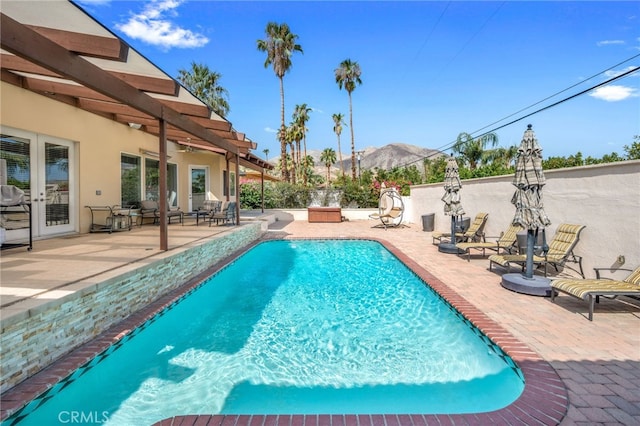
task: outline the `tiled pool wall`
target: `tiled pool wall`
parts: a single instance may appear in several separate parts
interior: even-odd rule
[[[0,346],[2,353],[2,363],[0,373],[0,392],[4,392],[36,373],[75,348],[94,338],[114,324],[130,316],[233,253],[259,239],[262,234],[260,222],[251,222],[228,233],[219,234],[193,247],[168,252],[162,258],[140,266],[132,271],[91,286],[32,310],[23,315],[8,318],[1,323]]]
[[[406,255],[384,240],[378,240],[417,275],[506,353],[520,367],[525,383],[524,390],[515,402],[499,410],[483,413],[455,414],[423,414],[417,413],[409,415],[387,414],[327,415],[192,415],[178,416],[159,421],[156,425],[168,425],[253,426],[305,425],[402,426],[495,424],[514,425],[558,425],[567,414],[569,402],[566,386],[551,365],[502,327]],[[229,254],[233,254],[232,258],[220,259],[220,263],[207,262],[211,270],[202,272],[184,285],[175,289],[114,326],[107,331],[56,362],[50,367],[2,394],[0,410],[0,419],[5,419],[27,403],[52,387],[136,328],[201,284],[202,280],[235,257],[239,244],[227,244]],[[244,235],[242,252],[260,240]],[[205,255],[202,250],[195,250],[187,258],[192,259]],[[219,249],[222,242],[215,241],[214,245]],[[214,248],[208,246],[206,253]]]

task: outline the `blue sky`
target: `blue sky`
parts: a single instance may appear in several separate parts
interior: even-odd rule
[[[478,135],[578,93],[640,65],[640,2],[473,1],[469,2],[409,1],[402,2],[342,1],[150,1],[78,0],[79,6],[171,76],[176,77],[179,69],[189,69],[191,62],[203,64],[222,75],[220,83],[228,90],[231,110],[227,118],[259,146],[255,153],[264,157],[263,149],[269,149],[269,159],[280,154],[275,131],[280,125],[279,82],[271,68],[264,68],[265,54],[257,50],[256,41],[264,38],[267,22],[287,23],[305,52],[292,57],[293,66],[284,78],[286,119],[288,124],[295,105],[305,103],[311,108],[307,149],[338,148],[333,128],[332,113],[344,113],[348,124],[348,95],[335,84],[334,70],[347,58],[360,64],[363,82],[353,93],[353,120],[356,150],[399,142],[435,149],[448,149],[461,131]],[[545,156],[568,156],[580,151],[586,156],[598,157],[615,151],[621,154],[640,132],[640,71],[495,131],[501,146],[518,145],[528,124],[532,124]],[[350,136],[348,127],[341,135],[342,152],[350,152]]]

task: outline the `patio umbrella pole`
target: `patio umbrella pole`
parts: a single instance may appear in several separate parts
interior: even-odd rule
[[[533,276],[533,258],[534,248],[536,237],[534,234],[534,230],[529,229],[527,232],[527,254],[525,268],[525,278],[531,279]]]
[[[544,229],[550,222],[544,211],[542,200],[542,188],[545,182],[542,166],[542,151],[536,139],[531,125],[528,125],[519,148],[513,184],[517,188],[511,202],[516,206],[516,213],[513,220],[513,224],[517,224],[527,229],[525,269],[522,273],[508,273],[503,275],[501,285],[505,288],[520,293],[538,296],[550,296],[551,290],[550,279],[533,275],[535,241],[540,228]],[[546,250],[546,241],[543,245],[543,250]]]
[[[441,242],[438,247],[439,252],[454,254],[458,254],[461,252],[456,246],[456,216],[464,214],[464,210],[461,205],[459,191],[461,187],[457,162],[452,155],[447,160],[445,172],[445,184],[444,182],[445,195],[441,198],[444,203],[444,213],[451,216],[451,234],[449,242]]]

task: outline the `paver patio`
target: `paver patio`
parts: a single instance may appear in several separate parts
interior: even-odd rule
[[[469,262],[455,255],[440,253],[431,242],[430,234],[415,224],[386,230],[374,227],[375,221],[354,221],[338,223],[309,223],[303,221],[273,223],[264,238],[377,238],[389,242],[527,345],[555,368],[568,389],[570,406],[562,425],[624,424],[629,425],[640,424],[640,302],[629,299],[616,301],[604,300],[596,308],[593,322],[587,321],[588,304],[561,294],[553,304],[550,299],[514,293],[500,286],[500,273],[490,272],[486,258],[474,258]],[[146,226],[133,231],[115,234],[92,234],[36,241],[32,253],[20,248],[4,252],[0,259],[2,291],[2,319],[28,308],[42,299],[64,294],[69,288],[65,284],[105,274],[116,274],[137,262],[163,255],[158,249],[157,227]],[[232,231],[233,227],[196,227],[188,221],[184,227],[172,225],[169,231],[169,247],[184,246],[215,233]]]

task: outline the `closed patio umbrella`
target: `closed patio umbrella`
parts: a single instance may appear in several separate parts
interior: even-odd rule
[[[551,223],[545,212],[542,197],[542,188],[545,184],[545,179],[542,167],[542,150],[530,125],[529,124],[518,150],[513,185],[517,188],[511,201],[517,208],[512,223],[520,226],[527,230],[527,244],[525,278],[533,278],[533,265],[534,245],[540,228],[548,227]]]
[[[458,164],[452,154],[447,160],[445,171],[444,185],[445,193],[441,200],[444,202],[444,214],[451,217],[451,235],[450,242],[439,244],[439,252],[455,253],[459,252],[455,245],[456,217],[464,215],[465,212],[461,204],[460,190],[462,186],[460,181]]]

